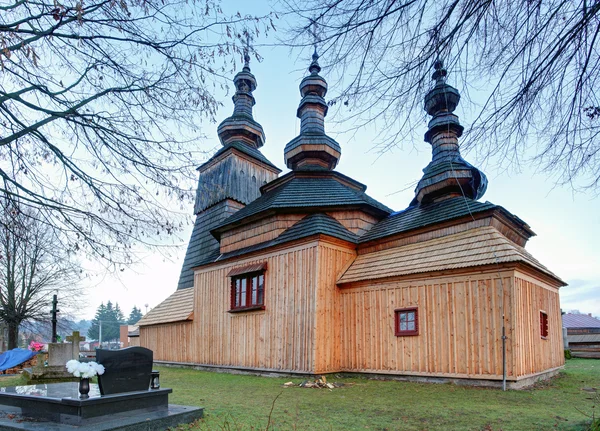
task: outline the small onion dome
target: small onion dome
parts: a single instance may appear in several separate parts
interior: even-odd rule
[[[297,116],[301,121],[300,134],[286,145],[284,152],[285,163],[291,170],[331,170],[335,168],[341,155],[341,148],[337,142],[325,134],[324,120],[328,110],[328,106],[324,98],[327,92],[328,86],[324,78],[319,75],[321,68],[318,63],[319,57],[315,49],[309,69],[310,74],[302,80],[299,87],[302,98],[297,111]]]
[[[224,120],[218,127],[217,130],[221,143],[225,146],[235,142],[242,142],[254,148],[259,148],[263,146],[265,141],[265,135],[261,125],[253,119],[252,109],[255,103],[252,93],[257,88],[257,82],[249,67],[249,55],[246,53],[244,58],[245,62],[243,69],[234,77],[233,81],[236,88],[236,92],[232,98],[234,105],[234,110],[233,115]]]
[[[435,71],[432,75],[433,80],[436,82],[434,88],[428,92],[425,98],[424,108],[427,113],[433,117],[429,123],[429,129],[425,135],[425,141],[431,144],[431,137],[434,132],[441,128],[445,129],[452,128],[458,137],[460,137],[464,129],[460,124],[457,116],[453,114],[460,100],[460,95],[457,89],[451,86],[446,83],[447,70],[444,67],[442,61],[438,59],[434,64]]]
[[[461,157],[458,140],[464,129],[460,124],[457,116],[453,113],[460,100],[459,91],[446,83],[447,72],[441,60],[437,60],[434,65],[435,71],[432,76],[435,83],[434,88],[428,92],[425,98],[424,109],[432,117],[428,125],[428,130],[425,134],[425,141],[432,145],[432,160],[423,171],[423,175],[415,190],[415,197],[411,206],[430,202],[461,195],[476,200],[483,196],[487,187],[487,178],[481,171],[470,164]]]

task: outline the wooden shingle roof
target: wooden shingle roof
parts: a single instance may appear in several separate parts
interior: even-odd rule
[[[336,172],[311,172],[307,173],[291,172],[273,182],[279,184],[275,187],[270,189],[257,199],[227,219],[218,227],[211,232],[218,238],[221,231],[231,226],[239,224],[262,213],[292,209],[301,211],[312,208],[322,211],[338,208],[353,206],[365,207],[384,217],[394,211],[364,193],[364,186]]]
[[[318,213],[307,216],[286,230],[278,237],[275,240],[278,244],[298,239],[316,234],[324,234],[350,242],[356,243],[359,237],[347,229],[338,221],[334,218],[325,214]]]
[[[562,281],[525,250],[508,239],[491,226],[486,226],[431,240],[371,253],[360,255],[337,282],[340,284],[393,277],[419,273],[447,270],[511,262],[522,262],[557,280]]]
[[[217,151],[205,164],[209,163],[231,148],[234,148],[243,153],[254,158],[259,161],[275,169],[280,172],[282,171],[266,158],[259,150],[255,148],[238,141],[235,141],[228,144]]]
[[[137,324],[137,326],[144,326],[174,322],[189,320],[193,319],[194,299],[194,289],[182,289],[176,291],[164,301],[146,314]]]
[[[233,208],[226,202],[221,202],[197,215],[182,267],[177,289],[193,288],[193,268],[216,260],[220,253],[220,243],[210,234],[210,230],[217,226],[233,213],[238,208]]]
[[[380,239],[388,236],[466,216],[494,209],[498,209],[510,218],[528,230],[533,235],[526,223],[503,208],[489,202],[482,203],[472,199],[461,197],[456,197],[433,203],[410,207],[402,211],[397,212],[382,220],[360,238],[360,243],[365,243],[371,241]]]

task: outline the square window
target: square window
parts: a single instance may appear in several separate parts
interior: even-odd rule
[[[546,312],[540,311],[540,332],[541,338],[546,339],[548,336],[548,316]]]
[[[399,309],[395,310],[395,336],[411,336],[418,335],[418,310],[415,306],[415,308],[411,308]]]
[[[249,273],[237,274],[231,277],[231,312],[255,310],[258,309],[264,309],[264,290],[265,286],[264,277],[264,270]]]

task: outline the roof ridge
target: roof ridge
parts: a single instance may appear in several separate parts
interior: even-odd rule
[[[384,217],[393,211],[369,196],[362,191],[346,183],[343,177],[338,177],[337,173],[327,172],[323,174],[299,174],[294,172],[268,184],[285,179],[275,187],[263,189],[264,193],[258,198],[231,216],[213,230],[216,237],[222,230],[226,230],[229,225],[241,225],[245,220],[259,218],[261,214],[265,214],[277,210],[295,210],[299,212],[322,212],[330,208],[343,208],[351,206],[363,207],[365,211],[370,212],[379,217]]]

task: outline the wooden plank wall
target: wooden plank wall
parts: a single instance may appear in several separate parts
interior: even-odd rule
[[[373,241],[369,245],[360,247],[357,254],[361,255],[384,250],[422,242],[455,234],[480,227],[489,226],[492,222],[492,217],[482,218],[483,219],[473,220],[459,224],[450,225],[445,227],[432,229],[425,228],[423,232],[402,234],[390,239],[384,239],[380,241]]]
[[[311,372],[314,368],[315,298],[315,284],[317,241],[239,261],[234,264],[227,264],[196,272],[195,316],[193,324],[195,340],[193,362],[203,364],[244,367],[270,370]],[[265,310],[239,313],[228,313],[230,306],[230,278],[226,276],[232,268],[262,262],[268,263],[265,275]]]
[[[170,323],[159,325],[155,325],[140,327],[139,345],[153,350],[154,360],[178,362],[185,362],[189,363],[194,362],[194,354],[195,338],[191,321],[183,321],[185,322]]]
[[[498,379],[502,377],[502,353],[501,342],[502,310],[504,306],[506,331],[510,341],[514,330],[509,317],[512,311],[511,291],[512,285],[512,272],[469,275],[458,275],[427,279],[372,284],[341,290],[341,368],[346,371],[392,373],[468,378],[493,378]],[[419,315],[419,336],[396,337],[394,329],[394,309],[417,306]],[[508,377],[514,380],[512,345],[507,342]]]
[[[278,214],[231,230],[223,234],[220,241],[221,253],[226,253],[274,239],[284,231],[292,226],[300,220],[307,216],[307,214]],[[326,213],[337,220],[350,231],[358,235],[361,235],[373,226],[378,220],[378,219],[362,211],[338,211]]]
[[[345,228],[358,235],[362,235],[378,222],[379,219],[362,211],[356,210],[351,211],[340,211],[328,212],[327,215],[331,216],[341,223]]]
[[[341,274],[356,257],[355,249],[323,242],[320,242],[318,250],[318,270],[316,274],[317,293],[316,318],[315,359],[315,373],[338,372],[341,368],[341,346],[340,342],[341,330],[341,291],[335,284]]]
[[[226,253],[246,247],[247,247],[274,239],[287,229],[306,216],[306,214],[281,214],[263,219],[247,225],[245,225],[227,232],[222,235],[220,243],[220,249],[221,253]]]
[[[267,166],[236,150],[231,153],[217,158],[210,163],[199,166],[199,176],[194,213],[196,214],[225,198],[232,198],[245,204],[249,203],[261,196],[260,187],[276,178],[278,174],[275,168]]]
[[[516,313],[516,318],[519,323],[516,335],[516,355],[517,359],[516,368],[517,376],[525,376],[564,365],[564,356],[562,332],[562,322],[558,289],[550,286],[543,282],[518,272],[515,278],[515,296],[514,300]],[[541,339],[540,328],[540,311],[545,311],[548,316],[548,327],[549,333],[546,339]]]

